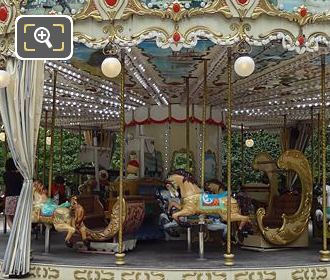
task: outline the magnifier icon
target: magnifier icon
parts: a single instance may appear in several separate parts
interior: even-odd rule
[[[34,32],[34,39],[39,43],[45,43],[50,50],[53,47],[49,39],[50,37],[50,33],[48,29],[44,27],[38,27]]]

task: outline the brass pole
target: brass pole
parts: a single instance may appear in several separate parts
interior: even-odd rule
[[[60,132],[60,173],[62,176],[63,170],[63,127],[61,127]]]
[[[7,135],[5,135],[5,141],[3,143],[4,160],[4,167],[5,167],[7,159],[8,150]],[[3,233],[6,234],[7,234],[7,215],[4,215],[4,221],[3,225],[4,225],[3,229]]]
[[[230,266],[234,265],[234,254],[231,253],[231,166],[232,156],[231,151],[232,145],[231,141],[232,135],[232,128],[231,130],[232,122],[232,58],[231,49],[229,46],[228,50],[227,71],[228,94],[227,99],[228,104],[227,115],[227,241],[226,252],[224,255],[224,265]]]
[[[317,132],[317,145],[318,153],[317,160],[318,158],[317,165],[317,171],[318,169],[317,177],[318,175],[317,184],[320,185],[321,183],[321,147],[320,138],[321,130],[320,128],[321,124],[320,117],[320,113],[318,113],[318,117]]]
[[[204,62],[204,86],[203,101],[202,130],[202,146],[201,165],[201,186],[204,191],[205,177],[205,161],[206,141],[206,107],[208,95],[207,80],[207,60],[203,60]]]
[[[284,118],[283,122],[284,120],[283,127],[283,132],[284,138],[283,136],[284,141],[283,145],[284,151],[288,150],[289,146],[287,135],[287,115],[284,115],[283,118]],[[285,172],[286,176],[285,181],[286,188],[289,188],[289,173],[290,175],[289,171],[287,171]]]
[[[244,165],[244,127],[242,122],[241,127],[241,185],[245,184],[244,183],[245,178]]]
[[[49,161],[49,168],[48,187],[48,195],[50,198],[51,194],[51,189],[53,178],[53,172],[54,152],[54,134],[55,128],[56,108],[56,86],[57,74],[57,70],[54,70],[53,78],[54,82],[53,85],[53,98],[52,102],[53,102],[52,106],[51,133],[50,154]]]
[[[42,180],[44,187],[46,184],[46,161],[47,145],[46,141],[47,137],[48,121],[48,111],[45,111],[45,119],[44,130],[43,153],[43,163]]]
[[[190,145],[190,134],[189,136],[190,130],[190,121],[189,116],[190,118],[190,111],[189,113],[190,108],[190,104],[189,100],[190,96],[189,81],[189,77],[185,77],[186,87],[186,169],[189,173],[190,171],[190,163],[189,159]]]
[[[327,142],[326,135],[326,97],[325,78],[326,80],[325,73],[325,56],[326,55],[322,54],[321,59],[321,111],[322,133],[322,196],[323,218],[323,250],[320,251],[320,261],[330,261],[330,252],[327,247],[327,233],[328,229],[327,220],[327,204],[326,181],[326,140]]]
[[[123,183],[123,178],[124,162],[125,144],[124,140],[125,128],[125,109],[124,111],[125,99],[124,95],[125,91],[125,61],[124,50],[122,50],[121,55],[121,63],[122,67],[121,76],[121,82],[120,105],[121,103],[120,110],[120,175],[119,198],[119,221],[118,244],[118,253],[116,253],[116,264],[121,265],[125,264],[125,253],[123,253],[123,214],[124,210]]]
[[[80,145],[79,149],[81,147],[82,143],[82,132],[81,125],[79,125],[79,147]]]
[[[312,106],[311,109],[311,166],[312,180],[314,186],[314,110]]]
[[[34,178],[37,180],[39,176],[38,172],[39,166],[39,150],[40,134],[40,129],[38,132],[38,135],[36,143],[36,148],[35,161],[35,165]]]

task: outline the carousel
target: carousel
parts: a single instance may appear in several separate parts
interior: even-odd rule
[[[5,219],[0,234],[0,277],[42,279],[134,279],[138,280],[193,279],[223,280],[330,279],[328,240],[330,236],[330,189],[327,174],[327,144],[330,60],[330,3],[319,0],[162,0],[100,0],[20,1],[0,0],[0,47],[1,53],[0,88],[0,111],[3,128],[0,135],[24,180],[12,226],[8,227]],[[18,60],[15,55],[15,19],[21,15],[64,15],[73,18],[74,55],[66,61],[40,61]],[[63,185],[63,176],[55,176],[54,159],[58,151],[61,171],[65,156],[63,152],[63,130],[80,138],[78,157],[83,166],[72,171],[77,178],[66,199],[62,199],[59,191],[54,193],[53,186]],[[270,148],[252,138],[253,132],[266,131],[279,140],[276,159],[270,152]],[[233,134],[240,134],[240,157],[233,158]],[[262,176],[258,182],[247,181],[246,165]],[[113,171],[111,165],[115,145],[119,146],[119,170]],[[247,149],[259,149],[251,161],[246,158]],[[240,164],[239,174],[234,174],[233,161]]]

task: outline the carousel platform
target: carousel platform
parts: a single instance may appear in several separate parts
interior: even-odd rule
[[[320,263],[318,259],[318,251],[321,246],[320,242],[316,241],[307,249],[298,249],[267,252],[257,252],[234,248],[235,258],[235,266],[229,268],[223,265],[223,256],[224,248],[206,245],[205,250],[205,260],[198,260],[197,243],[190,253],[186,251],[186,243],[182,241],[146,241],[138,243],[137,248],[126,254],[126,263],[123,267],[115,265],[115,255],[103,254],[81,253],[64,246],[62,234],[51,232],[51,254],[43,254],[43,238],[32,241],[32,256],[31,279],[46,279],[109,280],[115,279],[128,280],[173,280],[177,279],[188,280],[259,280],[330,279],[330,263]],[[9,235],[0,234],[0,258],[2,263],[5,248]]]

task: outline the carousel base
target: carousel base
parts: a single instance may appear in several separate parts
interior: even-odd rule
[[[309,244],[309,235],[307,230],[305,230],[298,239],[291,243],[287,246],[276,246],[266,241],[261,234],[258,234],[250,235],[245,239],[244,240],[243,245],[245,245],[241,248],[252,250],[261,251],[267,251],[282,250],[296,248],[303,248],[303,247],[307,248]]]
[[[134,250],[126,253],[125,265],[119,266],[115,264],[115,255],[97,254],[88,254],[80,253],[73,249],[65,247],[62,234],[51,232],[51,254],[43,253],[44,238],[32,241],[32,252],[31,279],[53,279],[70,280],[77,279],[99,280],[103,279],[140,280],[161,280],[165,279],[174,280],[178,279],[185,280],[203,279],[214,280],[258,280],[321,279],[330,279],[330,263],[319,263],[319,257],[320,241],[311,242],[309,248],[297,248],[290,250],[270,252],[258,252],[245,250],[233,247],[235,265],[231,267],[224,266],[223,254],[225,250],[220,246],[205,244],[205,261],[198,260],[197,246],[194,242],[192,252],[187,252],[185,241],[151,241],[139,242]],[[1,266],[8,236],[0,233],[0,264]]]
[[[118,252],[118,243],[100,242],[91,242],[91,247],[95,250],[91,251],[87,251],[85,246],[84,246],[83,242],[77,242],[75,248],[79,251],[83,253],[97,253],[114,254]],[[124,252],[133,250],[136,246],[137,240],[135,239],[130,239],[128,240],[124,240],[123,245],[123,250]]]

